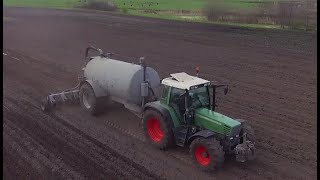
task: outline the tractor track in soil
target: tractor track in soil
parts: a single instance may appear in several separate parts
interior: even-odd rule
[[[43,178],[104,179],[105,177],[123,179],[209,179],[213,177],[220,179],[316,179],[316,84],[316,55],[316,34],[301,32],[262,30],[255,30],[209,25],[177,22],[119,15],[47,9],[19,8],[4,7],[4,16],[11,18],[3,22],[4,27],[3,72],[4,76],[3,91],[3,136],[4,178],[9,180],[13,177],[35,179]],[[229,84],[230,90],[227,96],[219,95],[217,111],[235,118],[248,119],[256,131],[258,153],[256,161],[243,164],[227,159],[223,169],[214,173],[204,173],[197,169],[192,162],[186,149],[176,148],[163,152],[151,147],[145,142],[141,126],[141,120],[120,106],[116,104],[101,116],[93,117],[85,113],[78,106],[63,106],[48,114],[42,113],[38,107],[45,95],[67,89],[77,84],[77,75],[83,63],[84,50],[89,43],[106,50],[123,55],[117,57],[129,62],[139,60],[125,57],[134,57],[145,56],[149,65],[158,71],[161,76],[165,77],[174,72],[183,71],[192,74],[196,66],[200,65],[202,77],[211,80],[218,80]]]

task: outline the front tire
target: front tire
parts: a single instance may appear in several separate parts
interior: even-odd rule
[[[172,130],[173,126],[172,122],[170,122],[170,119],[166,119],[163,115],[156,111],[151,109],[149,109],[144,112],[143,119],[143,127],[146,139],[149,143],[162,150],[164,150],[174,145],[174,138]]]
[[[199,137],[192,141],[191,145],[190,146],[190,153],[193,160],[197,165],[199,167],[203,170],[206,171],[212,171],[217,169],[221,167],[224,161],[224,157],[225,153],[222,146],[221,146],[219,141],[214,138],[205,138]]]

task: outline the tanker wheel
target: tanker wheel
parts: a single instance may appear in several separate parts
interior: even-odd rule
[[[154,110],[150,109],[149,109],[144,112],[143,119],[143,127],[144,131],[147,141],[156,147],[162,149],[160,150],[165,150],[170,147],[174,144],[174,138],[172,130],[173,126],[173,123],[158,112]]]
[[[225,153],[222,146],[221,146],[219,141],[214,138],[205,138],[199,137],[192,141],[191,145],[190,146],[190,153],[193,160],[202,170],[207,171],[212,171],[217,169],[221,167],[224,161],[224,157]]]
[[[92,115],[97,115],[103,111],[103,102],[102,98],[96,98],[93,88],[88,83],[84,83],[80,88],[80,92],[79,93],[81,106]]]

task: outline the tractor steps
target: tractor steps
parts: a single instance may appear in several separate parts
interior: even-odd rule
[[[186,127],[178,127],[180,128],[176,128],[174,131],[174,132],[176,143],[178,146],[183,147],[185,146],[186,138],[188,133],[188,129],[190,128]]]

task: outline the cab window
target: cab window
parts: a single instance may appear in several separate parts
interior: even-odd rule
[[[169,86],[165,86],[165,84],[162,89],[162,93],[161,98],[165,103],[167,101],[169,89]]]
[[[179,98],[179,96],[185,92],[184,90],[176,88],[172,88],[170,99],[170,103],[174,100],[178,98]]]
[[[209,106],[210,98],[208,90],[208,87],[204,87],[206,86],[198,88],[197,89],[193,89],[189,91],[189,95],[194,99],[194,102],[200,102],[201,104],[201,106],[205,106],[205,107]]]

